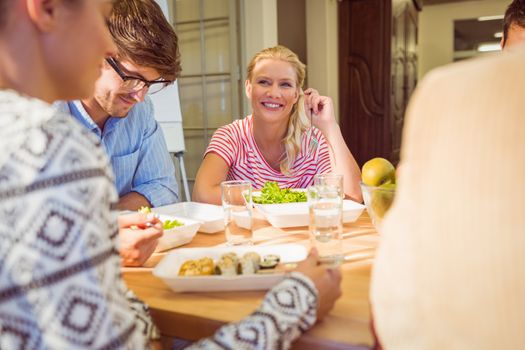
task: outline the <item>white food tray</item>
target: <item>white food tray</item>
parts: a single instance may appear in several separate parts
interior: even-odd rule
[[[195,220],[176,216],[166,215],[159,215],[159,219],[163,222],[167,220],[177,220],[184,223],[184,225],[175,227],[168,230],[164,230],[163,235],[159,239],[155,252],[159,252],[183,245],[189,243],[193,239],[202,223]]]
[[[285,263],[294,262],[304,260],[307,256],[307,251],[304,246],[297,244],[282,244],[284,245],[258,246],[220,247],[202,248],[184,248],[178,249],[166,255],[156,267],[153,272],[154,275],[160,278],[175,292],[201,292],[234,291],[263,290],[269,289],[282,280],[285,275],[281,272],[277,272],[273,274],[260,274],[229,276],[214,275],[210,276],[178,276],[179,268],[185,261],[198,259],[206,257],[212,258],[216,262],[224,253],[235,252],[239,257],[248,252],[255,252],[262,256],[270,254],[275,254],[280,256],[280,262]]]
[[[271,225],[278,228],[309,226],[309,210],[307,202],[301,202],[299,203],[267,204],[254,204],[258,211],[269,221]],[[356,221],[366,206],[351,200],[343,200],[343,222],[348,223]]]
[[[160,214],[180,216],[181,217],[188,218],[202,222],[198,232],[209,233],[215,233],[224,230],[224,212],[222,206],[193,202],[182,202],[171,205],[153,208],[152,211]]]

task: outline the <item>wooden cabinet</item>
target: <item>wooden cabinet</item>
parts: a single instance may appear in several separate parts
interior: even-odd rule
[[[418,12],[422,9],[418,0],[341,0],[339,4],[339,34],[340,112],[341,128],[346,141],[360,165],[374,157],[381,156],[389,159],[395,163],[399,161],[399,153],[405,110],[410,96],[417,82],[417,36]]]

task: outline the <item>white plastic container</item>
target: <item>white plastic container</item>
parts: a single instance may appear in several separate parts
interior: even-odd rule
[[[257,210],[269,221],[271,225],[278,228],[309,226],[309,210],[307,202],[301,202],[299,203],[267,204],[254,204]],[[354,222],[358,219],[365,207],[364,205],[350,200],[343,200],[343,223],[347,223]]]
[[[154,208],[151,210],[160,214],[177,216],[185,218],[188,218],[202,222],[198,232],[207,233],[216,233],[224,230],[224,214],[222,206],[193,202],[183,202],[170,205]]]
[[[163,236],[160,237],[155,252],[159,252],[170,249],[189,243],[193,239],[202,223],[195,220],[176,216],[166,215],[159,215],[159,219],[163,222],[167,220],[176,220],[185,223],[181,226],[178,226],[168,230],[164,230]]]
[[[211,275],[213,276],[178,276],[180,267],[185,261],[198,259],[208,257],[212,259],[216,262],[224,253],[235,252],[239,257],[248,252],[255,252],[262,256],[270,254],[275,254],[280,256],[280,261],[283,263],[295,262],[304,260],[307,256],[307,250],[304,246],[297,244],[286,244],[282,245],[262,246],[210,247],[212,248],[182,248],[171,252],[163,258],[153,271],[154,275],[160,278],[175,292],[200,292],[233,291],[264,290],[269,289],[282,280],[285,276],[283,272],[278,272],[271,274],[260,274],[229,276]]]

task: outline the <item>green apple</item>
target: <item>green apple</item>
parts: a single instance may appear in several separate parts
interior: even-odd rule
[[[377,157],[370,160],[365,163],[362,168],[362,182],[369,186],[380,186],[386,184],[396,184],[395,173],[395,168],[387,159]]]

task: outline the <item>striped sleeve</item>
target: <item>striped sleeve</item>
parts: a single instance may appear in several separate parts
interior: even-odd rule
[[[234,124],[230,124],[225,126],[218,129],[214,134],[210,142],[204,155],[205,156],[210,153],[216,154],[220,157],[226,162],[229,167],[231,167],[237,155],[239,147],[239,140],[235,137],[234,128]]]
[[[331,172],[333,170],[332,167],[330,157],[330,146],[327,140],[320,130],[316,130],[316,137],[319,142],[319,146],[317,150],[317,167],[316,172],[318,174]]]

